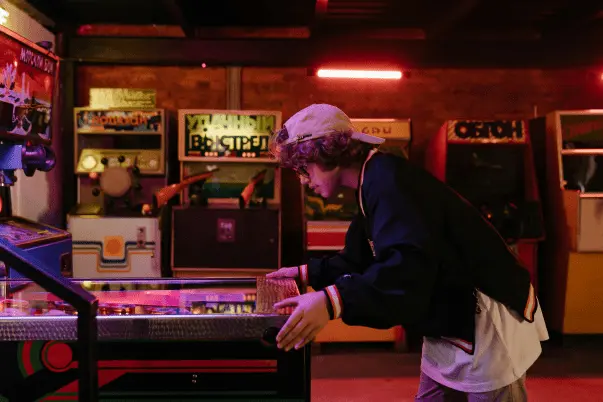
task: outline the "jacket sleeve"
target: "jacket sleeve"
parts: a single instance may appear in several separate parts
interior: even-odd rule
[[[408,327],[416,326],[426,317],[436,277],[437,263],[431,250],[430,239],[427,227],[417,205],[397,181],[394,173],[381,172],[380,177],[366,178],[363,186],[364,206],[367,215],[370,219],[375,252],[375,259],[362,274],[354,273],[340,277],[335,284],[324,289],[333,310],[332,318],[341,317],[346,324],[366,326],[376,328],[390,328],[397,325]]]
[[[333,256],[321,258],[315,258],[309,259],[307,264],[300,266],[300,271],[299,275],[303,284],[311,286],[314,290],[320,290],[335,283],[336,279],[346,274],[361,272],[365,265],[367,258],[370,258],[370,251],[362,225],[360,216],[356,216],[352,221],[346,234],[345,245],[344,249]]]

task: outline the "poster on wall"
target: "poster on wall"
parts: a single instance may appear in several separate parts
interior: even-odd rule
[[[216,157],[239,158],[265,158],[270,157],[269,146],[270,137],[280,122],[280,112],[207,111],[193,110],[189,111],[180,111],[179,123],[180,141],[180,158]]]
[[[54,87],[55,87],[58,59],[52,54],[15,34],[3,27],[0,27],[0,137],[7,139],[26,139],[33,142],[50,143],[52,138],[51,129],[51,119]]]

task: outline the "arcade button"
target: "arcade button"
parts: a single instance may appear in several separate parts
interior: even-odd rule
[[[87,155],[82,161],[81,164],[83,168],[87,170],[91,170],[95,168],[97,164],[97,161],[95,157],[91,155]]]

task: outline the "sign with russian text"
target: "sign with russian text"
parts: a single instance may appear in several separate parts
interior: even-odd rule
[[[486,144],[511,143],[526,143],[527,124],[522,120],[500,120],[486,121],[464,120],[454,120],[447,123],[448,129],[448,142],[461,143],[482,143]]]
[[[409,120],[385,119],[351,119],[356,130],[363,133],[387,139],[396,140],[402,140],[411,141],[411,129]]]
[[[144,109],[156,107],[156,90],[152,89],[109,88],[91,88],[89,92],[90,97],[89,106],[93,108],[103,109],[118,108],[140,108]]]
[[[185,157],[246,157],[250,158],[269,157],[269,143],[271,134],[277,129],[280,118],[275,112],[258,112],[248,113],[236,111],[196,112],[181,112],[180,123],[181,139]]]
[[[158,133],[163,131],[163,113],[161,109],[145,110],[107,110],[83,108],[75,110],[76,130],[79,134],[92,133],[104,133],[108,134],[115,133],[142,132]]]
[[[5,28],[0,26],[0,137],[14,140],[25,139],[36,142],[49,143],[52,138],[51,131],[52,127],[51,122],[53,98],[58,60],[55,56]]]

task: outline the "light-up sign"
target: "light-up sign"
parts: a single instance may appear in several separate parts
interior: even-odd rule
[[[1,7],[0,8],[0,25],[5,25],[8,19],[9,15],[10,15],[8,11]]]
[[[485,143],[526,143],[526,132],[527,128],[523,120],[472,121],[472,120],[448,121],[448,142],[462,142]]]
[[[277,116],[272,114],[240,114],[234,113],[190,113],[184,114],[184,120],[180,122],[185,126],[180,128],[184,130],[184,150],[185,156],[242,157],[258,157],[267,156],[269,152],[269,141],[271,133],[275,131],[277,122]]]

